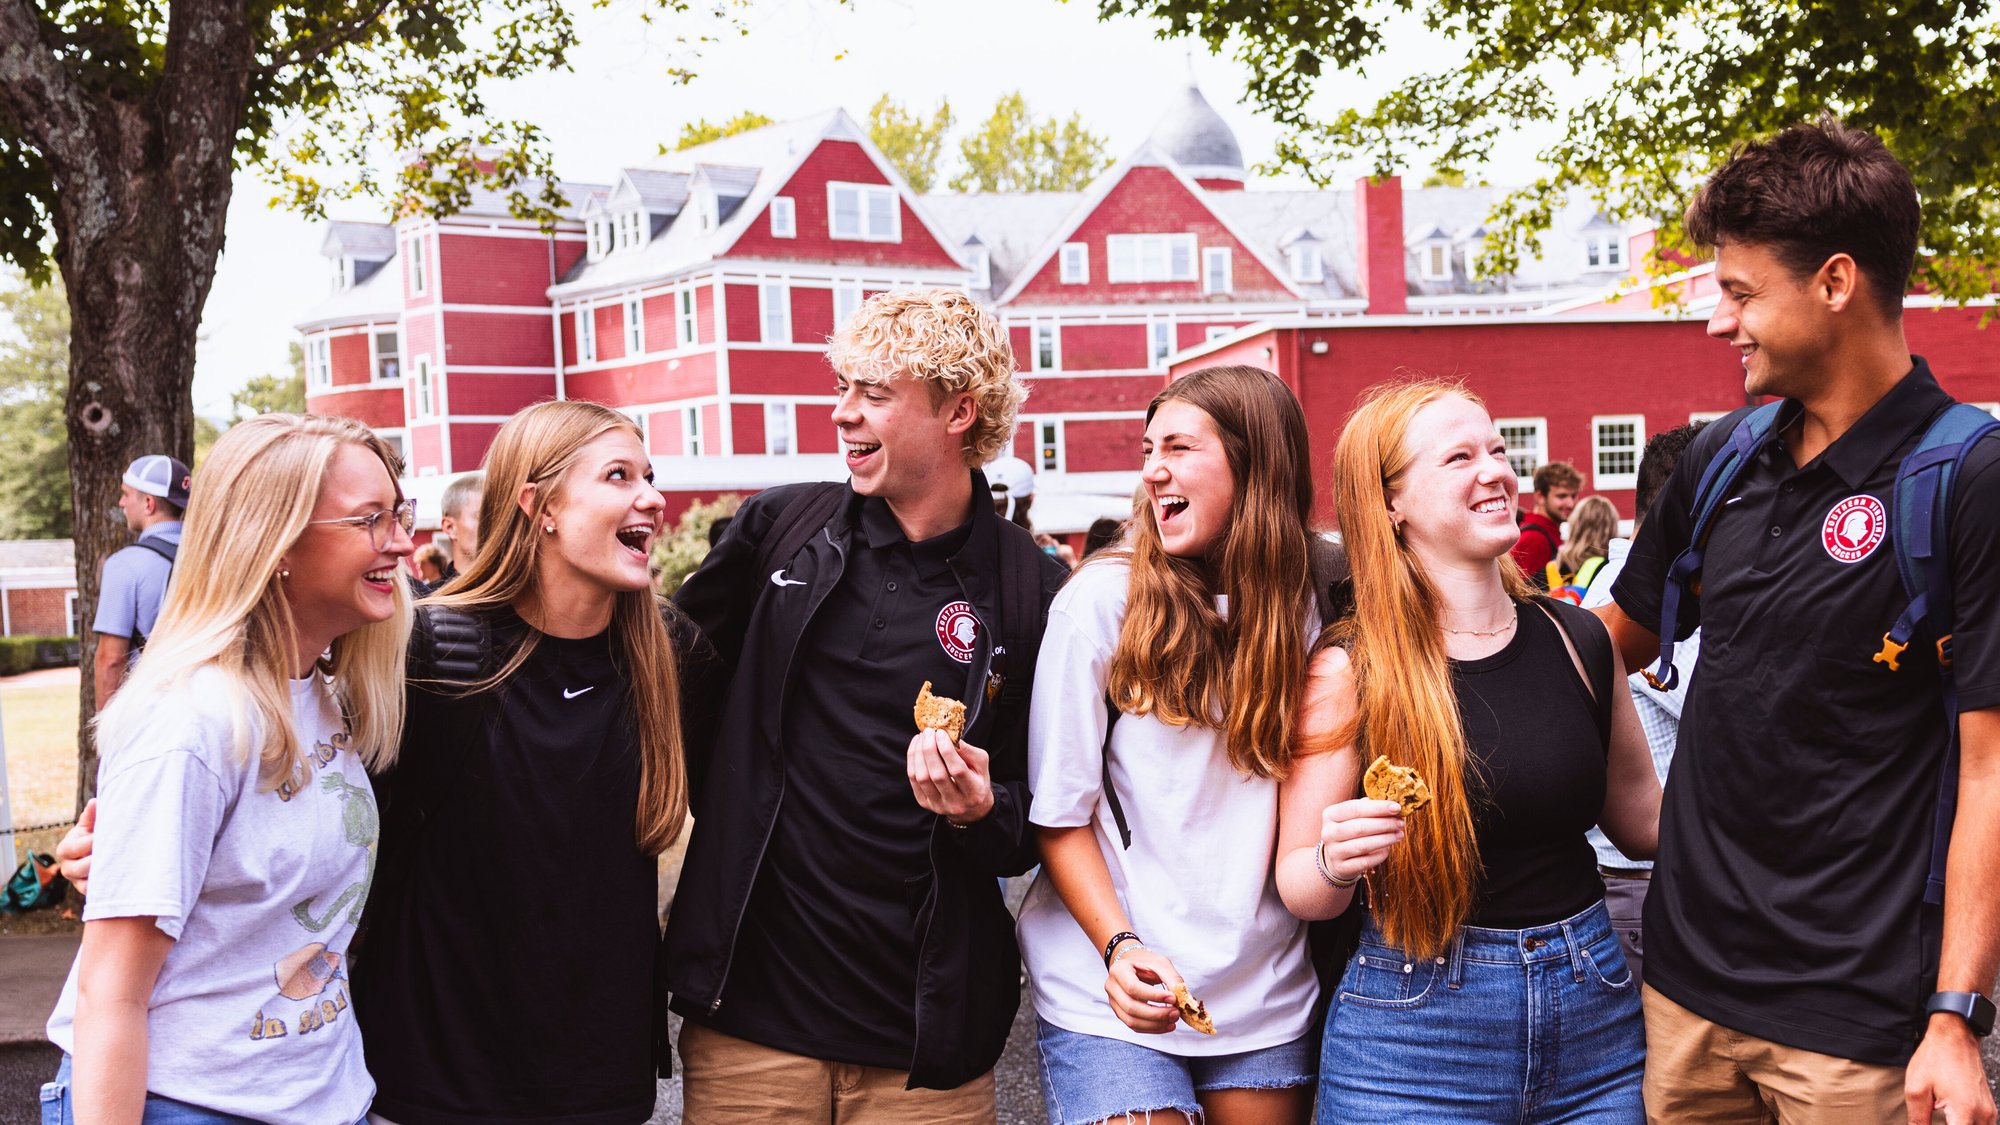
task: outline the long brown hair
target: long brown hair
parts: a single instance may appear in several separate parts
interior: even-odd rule
[[[1433,804],[1406,822],[1406,839],[1371,876],[1372,909],[1386,941],[1419,957],[1439,956],[1468,916],[1481,866],[1475,836],[1466,767],[1468,749],[1441,628],[1437,590],[1392,524],[1389,497],[1404,485],[1412,457],[1404,442],[1412,417],[1429,403],[1453,394],[1483,408],[1483,401],[1460,383],[1435,378],[1382,384],[1365,391],[1336,447],[1332,484],[1336,514],[1353,576],[1354,609],[1331,636],[1348,651],[1358,693],[1352,728],[1334,736],[1334,745],[1354,744],[1364,766],[1380,754],[1419,771],[1433,791]],[[1502,582],[1510,596],[1519,600],[1531,593],[1517,565],[1507,555],[1498,560]]]
[[[545,538],[536,531],[550,502],[560,495],[581,448],[602,434],[621,429],[640,437],[636,423],[609,408],[579,400],[536,403],[502,425],[488,454],[477,551],[467,570],[423,603],[479,613],[517,605],[536,595],[537,561]],[[647,854],[658,855],[678,836],[687,812],[687,786],[680,714],[678,663],[663,618],[664,603],[650,587],[616,595],[611,626],[613,659],[627,679],[641,743],[641,784],[635,820],[636,844]],[[499,671],[467,689],[473,692],[491,690],[512,675],[536,649],[541,634],[531,629]],[[533,511],[524,511],[517,500],[526,484],[535,483]]]
[[[1617,535],[1619,518],[1615,507],[1606,497],[1592,496],[1579,501],[1571,513],[1566,542],[1557,556],[1559,568],[1566,574],[1577,574],[1590,558],[1608,556],[1608,542]]]
[[[1308,434],[1301,404],[1286,385],[1270,372],[1245,365],[1199,369],[1167,386],[1149,404],[1147,422],[1168,401],[1182,401],[1206,411],[1217,427],[1235,486],[1233,509],[1221,548],[1208,560],[1172,557],[1164,551],[1152,503],[1141,497],[1125,546],[1103,554],[1130,559],[1127,611],[1109,673],[1108,690],[1113,702],[1128,715],[1152,713],[1168,724],[1217,726],[1224,731],[1229,760],[1236,769],[1271,779],[1285,776],[1291,763],[1297,709],[1303,698],[1307,657],[1306,619],[1313,611],[1308,545],[1313,496]],[[1217,593],[1229,596],[1227,618],[1214,608]]]

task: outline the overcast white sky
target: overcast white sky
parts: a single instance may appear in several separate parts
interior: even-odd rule
[[[535,120],[548,133],[564,177],[606,183],[622,168],[648,159],[689,120],[723,118],[749,107],[781,120],[842,105],[859,120],[885,91],[915,110],[949,98],[962,126],[987,115],[998,96],[1019,89],[1037,116],[1081,114],[1091,128],[1110,137],[1110,154],[1120,158],[1141,143],[1188,73],[1190,42],[1156,40],[1152,24],[1129,18],[1100,24],[1091,0],[857,0],[843,9],[822,0],[756,0],[747,11],[749,35],[709,47],[693,64],[700,77],[683,87],[664,76],[677,54],[670,28],[642,23],[634,0],[616,0],[606,9],[583,9],[575,72],[538,77],[493,92],[493,112]],[[283,369],[294,321],[326,293],[327,271],[318,251],[322,226],[266,205],[273,192],[254,172],[238,175],[222,261],[206,310],[194,384],[196,412],[222,417],[231,392],[253,375]],[[1191,64],[1205,94],[1235,130],[1250,163],[1269,158],[1278,131],[1239,104],[1244,74],[1231,60],[1196,53]],[[1322,82],[1321,103],[1329,112],[1360,100],[1420,66],[1436,65],[1440,45],[1414,23],[1392,38],[1393,50],[1368,76],[1341,76]],[[1495,183],[1517,182],[1533,170],[1533,143],[1511,146],[1511,162],[1486,171]],[[382,212],[364,208],[339,211],[338,218],[379,219]],[[1363,170],[1339,169],[1338,183]]]

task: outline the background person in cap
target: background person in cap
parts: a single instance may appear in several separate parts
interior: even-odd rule
[[[1004,456],[995,459],[985,467],[996,514],[1032,532],[1033,528],[1029,515],[1034,493],[1034,474],[1030,465],[1020,457]]]
[[[187,503],[192,476],[186,465],[171,456],[156,454],[139,457],[123,475],[118,505],[130,530],[139,535],[137,542],[111,555],[104,564],[93,630],[100,635],[93,668],[97,706],[101,709],[122,683],[132,659],[152,631],[162,603],[182,535],[182,512]]]

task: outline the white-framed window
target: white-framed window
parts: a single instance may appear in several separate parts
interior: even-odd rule
[[[1418,254],[1420,278],[1429,281],[1449,281],[1452,276],[1451,250],[1449,244],[1438,239],[1421,243]]]
[[[328,338],[323,335],[308,340],[306,350],[306,373],[308,386],[317,389],[323,389],[331,386],[330,349]]]
[[[1089,282],[1089,245],[1084,242],[1072,242],[1061,245],[1059,260],[1059,280],[1061,284],[1085,284]]]
[[[1506,448],[1508,461],[1517,475],[1519,492],[1524,496],[1533,490],[1533,476],[1536,469],[1547,461],[1547,419],[1543,417],[1523,418],[1524,417],[1495,419],[1495,426]]]
[[[1635,488],[1637,468],[1645,438],[1644,415],[1593,416],[1591,423],[1592,439],[1593,489],[1597,491]]]
[[[410,292],[414,296],[425,295],[428,285],[425,237],[419,233],[408,242]]]
[[[77,610],[79,592],[74,590],[65,591],[65,615],[67,626],[67,636],[79,636],[79,621]]]
[[[416,357],[413,362],[414,379],[413,412],[417,417],[428,417],[435,414],[435,400],[430,357],[425,355]]]
[[[1235,326],[1219,325],[1209,325],[1204,328],[1204,341],[1211,341],[1229,335],[1237,330]]]
[[[331,259],[332,273],[332,286],[336,291],[345,289],[353,285],[354,264],[352,258],[345,256],[340,256]]]
[[[1203,248],[1203,292],[1209,294],[1226,294],[1233,290],[1231,249],[1226,247]]]
[[[688,205],[694,212],[699,230],[705,232],[715,230],[720,225],[719,200],[713,189],[704,189],[693,192]]]
[[[894,188],[889,186],[830,181],[827,186],[829,198],[829,237],[833,239],[890,242],[900,241],[900,202]]]
[[[697,343],[698,327],[696,311],[696,296],[693,288],[683,288],[678,293],[678,346],[687,347]]]
[[[1058,366],[1059,356],[1056,325],[1049,323],[1037,323],[1031,327],[1031,343],[1032,371],[1046,371],[1054,369]]]
[[[629,356],[638,356],[645,352],[645,336],[642,301],[638,295],[629,295],[622,300],[623,314],[625,354]]]
[[[1115,283],[1196,280],[1196,235],[1190,234],[1157,234],[1113,235],[1107,236],[1108,282]]]
[[[971,248],[968,254],[968,265],[969,271],[968,288],[975,290],[987,290],[991,288],[991,266],[990,251],[982,246]]]
[[[1289,266],[1294,280],[1303,283],[1318,283],[1324,280],[1323,260],[1320,247],[1317,242],[1300,242],[1294,244],[1288,251]]]
[[[373,352],[371,369],[375,380],[379,382],[394,381],[401,376],[399,334],[394,330],[373,332],[372,342]]]
[[[613,250],[614,231],[611,222],[603,217],[591,221],[588,226],[588,258],[593,261],[600,260]]]
[[[1621,233],[1613,232],[1592,232],[1585,237],[1585,267],[1590,270],[1609,269],[1622,269],[1624,265],[1624,238]]]
[[[1035,446],[1033,465],[1037,472],[1063,472],[1065,446],[1062,420],[1058,418],[1033,418],[1031,422]]]
[[[702,410],[699,406],[691,406],[680,409],[682,430],[683,454],[689,456],[701,456],[703,451]]]
[[[578,358],[578,363],[595,363],[597,358],[595,311],[589,304],[580,305],[576,314]]]
[[[854,315],[862,301],[862,289],[860,285],[851,283],[836,283],[833,289],[833,305],[834,321],[836,328],[843,324]]]
[[[1728,411],[1694,411],[1689,414],[1688,420],[1689,424],[1699,424],[1712,423],[1727,415]]]
[[[643,211],[634,210],[621,213],[616,217],[617,229],[616,245],[621,249],[641,245],[646,241],[646,221]]]
[[[1162,366],[1166,358],[1176,350],[1174,346],[1174,326],[1170,319],[1158,318],[1149,321],[1149,365],[1155,367]]]
[[[766,402],[764,408],[765,452],[770,455],[790,455],[796,451],[796,422],[794,404],[787,402]]]
[[[791,326],[789,286],[778,282],[765,282],[760,285],[760,294],[762,337],[764,343],[787,344],[791,342]]]
[[[795,201],[791,197],[779,196],[773,198],[770,205],[770,235],[775,238],[797,238]]]

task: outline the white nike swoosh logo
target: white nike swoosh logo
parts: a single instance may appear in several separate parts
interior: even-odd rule
[[[595,684],[583,688],[572,691],[567,689],[563,690],[563,695],[566,700],[573,699],[594,689]]]
[[[773,572],[770,577],[771,583],[779,587],[808,584],[802,580],[792,580],[784,577],[784,571],[780,569]]]

